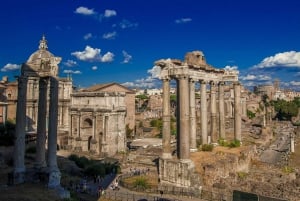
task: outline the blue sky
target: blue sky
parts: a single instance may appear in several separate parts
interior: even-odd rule
[[[44,33],[48,42],[49,51],[62,58],[59,76],[64,77],[71,73],[76,86],[85,87],[100,83],[115,82],[124,83],[128,86],[135,86],[153,88],[159,83],[150,72],[156,60],[167,58],[183,59],[186,52],[200,50],[204,52],[207,63],[217,68],[231,67],[236,68],[240,71],[240,79],[243,84],[250,87],[259,84],[270,83],[276,78],[280,79],[282,87],[300,90],[300,0],[275,1],[265,0],[212,0],[208,1],[188,0],[151,0],[147,1],[137,0],[32,0],[22,1],[10,0],[1,3],[0,22],[0,76],[8,75],[11,79],[20,73],[19,68],[38,47],[39,41]]]

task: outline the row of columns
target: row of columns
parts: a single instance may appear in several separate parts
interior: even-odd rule
[[[197,150],[196,139],[196,120],[195,97],[195,84],[196,80],[190,79],[188,76],[183,75],[176,77],[177,83],[177,126],[178,130],[177,143],[177,157],[182,160],[189,159],[189,153]],[[207,96],[206,92],[207,82],[203,80],[200,82],[201,86],[200,88],[201,96],[201,132],[202,144],[209,144],[212,142],[216,142],[218,138],[225,138],[225,127],[224,104],[224,82],[218,82],[219,100],[219,134],[217,130],[217,120],[216,87],[215,82],[210,82],[210,115],[208,115],[207,106]],[[162,158],[171,158],[171,148],[170,141],[171,137],[170,126],[170,78],[163,79],[163,151]],[[234,84],[234,139],[241,141],[241,130],[240,85],[237,81]],[[208,135],[208,117],[210,117],[210,135]]]
[[[39,170],[48,167],[49,179],[48,187],[56,187],[60,185],[60,172],[57,165],[57,159],[56,155],[57,149],[57,141],[58,95],[58,80],[53,77],[42,77],[39,81],[39,91],[38,114],[37,140],[36,145],[36,152],[35,167]],[[14,150],[14,171],[13,169],[14,182],[15,184],[25,182],[24,178],[26,170],[24,160],[25,153],[26,113],[27,85],[28,78],[24,76],[18,77],[18,98],[16,120],[16,134]],[[48,155],[47,157],[48,161],[46,162],[45,150],[47,126],[46,114],[47,112],[47,87],[50,80],[50,96],[49,113],[48,136]]]

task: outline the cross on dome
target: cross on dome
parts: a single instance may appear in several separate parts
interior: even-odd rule
[[[42,38],[42,40],[40,40],[39,49],[47,50],[48,48],[47,44],[47,40],[45,39],[45,35],[43,35]]]

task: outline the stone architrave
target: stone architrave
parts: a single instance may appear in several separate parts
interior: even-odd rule
[[[206,144],[210,143],[208,142],[207,127],[207,107],[206,90],[206,83],[205,81],[201,81],[201,128],[202,144]]]
[[[25,148],[25,136],[26,114],[26,108],[27,86],[27,81],[28,81],[27,77],[22,76],[18,78],[18,100],[17,105],[16,126],[15,131],[14,160],[13,181],[14,184],[18,184],[26,182],[25,181],[25,172],[26,170],[24,160],[25,152],[24,154]]]
[[[40,78],[39,85],[39,90],[38,109],[38,118],[37,133],[36,150],[37,148],[36,157],[36,163],[35,165],[37,169],[43,168],[47,166],[45,157],[45,153],[46,133],[46,123],[47,103],[47,93],[48,79],[46,78]]]
[[[234,136],[235,140],[237,140],[241,141],[241,109],[240,94],[241,90],[240,89],[240,84],[239,82],[235,82],[234,85]]]
[[[179,132],[179,146],[180,146],[178,155],[180,160],[184,160],[189,159],[190,148],[189,143],[189,138],[190,132],[189,134],[190,129],[189,118],[189,108],[190,110],[189,103],[189,80],[187,76],[182,75],[178,77],[179,83],[179,111],[180,109],[179,118],[180,129]]]
[[[224,82],[219,82],[219,137],[223,139],[225,139],[225,124],[224,103]]]
[[[196,136],[196,118],[195,101],[195,81],[191,79],[189,83],[190,85],[190,120],[190,151],[193,152],[197,151]]]
[[[217,136],[217,127],[216,110],[216,97],[215,84],[216,83],[212,82],[210,84],[211,88],[210,89],[211,100],[210,104],[211,108],[211,128],[210,130],[211,132],[210,137],[211,135],[211,140],[212,142],[216,142],[218,137]]]
[[[170,80],[168,79],[164,79],[163,82],[163,132],[163,137],[162,141],[163,149],[162,158],[167,159],[165,158],[170,158],[172,157],[171,152],[171,144],[170,120]]]
[[[48,140],[48,162],[49,178],[48,187],[51,188],[55,188],[60,186],[60,175],[61,175],[57,165],[57,133],[58,111],[58,81],[56,78],[52,77],[50,79],[50,98],[49,115],[49,119]]]

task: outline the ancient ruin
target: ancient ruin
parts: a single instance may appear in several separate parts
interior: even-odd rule
[[[238,81],[238,72],[235,70],[223,70],[214,68],[206,63],[204,55],[201,51],[194,51],[186,54],[184,62],[177,59],[162,59],[155,62],[155,65],[161,68],[161,72],[159,77],[163,82],[163,152],[160,158],[159,168],[160,180],[161,184],[172,185],[184,187],[192,187],[194,164],[190,158],[190,152],[197,151],[196,142],[196,126],[195,103],[195,82],[201,83],[201,138],[202,144],[209,144],[215,142],[220,138],[226,138],[225,133],[224,100],[224,84],[233,82],[234,86],[234,140],[242,141],[241,134],[241,114],[240,85]],[[170,93],[170,80],[175,79],[177,83],[177,99],[178,103],[177,112],[177,157],[173,158],[171,151],[170,139]],[[206,95],[207,85],[210,85],[210,116],[208,112],[207,98]],[[216,86],[218,86],[218,101],[219,123],[217,127],[217,114]],[[211,126],[210,133],[208,133],[208,121],[207,117],[210,117],[210,124]]]

